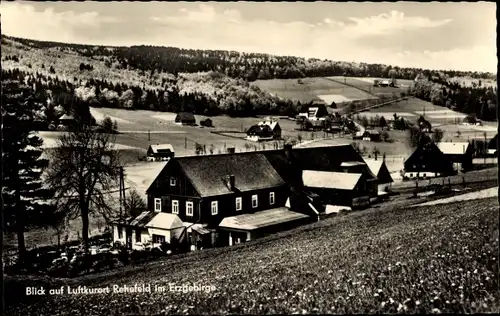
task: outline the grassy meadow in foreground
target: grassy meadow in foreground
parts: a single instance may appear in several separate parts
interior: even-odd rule
[[[106,274],[79,279],[71,286],[84,285],[98,287],[139,283],[167,285],[172,282],[178,285],[193,284],[216,287],[214,292],[110,294],[44,297],[39,302],[33,301],[31,306],[23,305],[9,308],[8,314],[19,315],[64,314],[84,311],[88,315],[129,314],[215,314],[324,313],[394,313],[398,312],[417,313],[470,313],[498,311],[498,206],[496,197],[482,200],[413,208],[380,209],[368,212],[358,212],[330,219],[275,236],[228,248],[206,250],[134,268],[126,268],[114,274]]]

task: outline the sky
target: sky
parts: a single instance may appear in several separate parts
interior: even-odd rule
[[[492,2],[432,2],[428,3],[408,2],[383,3],[327,2],[114,2],[37,2],[23,1],[9,2],[1,1],[0,8],[2,33],[11,36],[50,41],[113,46],[152,45],[199,49],[217,49],[327,59],[339,61],[379,63],[403,67],[413,67],[497,72],[496,33],[496,4]]]

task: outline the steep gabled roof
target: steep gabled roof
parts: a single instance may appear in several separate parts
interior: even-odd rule
[[[355,173],[335,172],[331,172],[308,170],[303,170],[303,178],[304,186],[308,187],[317,188],[339,189],[342,190],[350,190],[354,189],[361,178],[362,174]]]
[[[465,154],[469,146],[469,142],[455,142],[457,143],[451,142],[439,142],[441,143],[437,143],[438,148],[445,154],[454,154],[456,155]]]
[[[266,125],[270,127],[272,131],[273,129],[273,132],[278,125],[279,128],[279,123],[276,121],[264,121],[257,124],[260,126]]]
[[[366,164],[369,168],[372,173],[378,178],[379,183],[390,183],[394,182],[387,167],[387,166],[383,160],[367,159],[365,159]]]
[[[276,187],[285,185],[284,181],[262,153],[257,152],[255,153],[218,155],[186,157],[178,158],[176,160],[201,197],[222,195],[233,193],[224,181],[224,176],[233,175],[235,178],[235,189],[240,192]]]
[[[73,120],[75,119],[71,116],[67,114],[62,115],[59,119],[60,120]]]
[[[173,147],[171,144],[158,144],[154,145],[150,145],[151,149],[152,149],[153,153],[157,153],[163,151],[168,151],[174,152],[174,148]]]

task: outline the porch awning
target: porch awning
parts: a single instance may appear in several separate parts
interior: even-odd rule
[[[271,209],[249,214],[245,214],[224,218],[219,225],[219,228],[233,229],[249,231],[290,222],[297,220],[308,218],[309,216],[299,213],[290,211],[285,206],[280,208]]]

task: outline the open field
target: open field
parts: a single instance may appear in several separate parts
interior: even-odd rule
[[[286,98],[303,102],[316,101],[324,101],[329,105],[333,100],[337,103],[347,102],[355,100],[372,99],[374,97],[368,93],[325,78],[318,77],[314,78],[305,78],[301,79],[303,83],[299,84],[297,79],[282,79],[258,80],[253,83],[261,89],[270,93]]]
[[[165,292],[143,293],[45,296],[40,298],[30,297],[31,301],[24,300],[13,306],[16,297],[24,297],[24,287],[13,278],[6,278],[6,285],[11,290],[7,293],[7,315],[53,314],[83,311],[90,315],[125,314],[155,314],[164,313],[183,314],[228,313],[232,314],[305,313],[432,313],[477,313],[498,311],[498,206],[495,198],[414,208],[383,208],[332,218],[287,232],[228,248],[205,250],[151,263],[65,281],[50,280],[40,281],[48,287],[59,287],[64,283],[71,286],[103,287],[117,285],[149,284],[167,287]],[[168,291],[168,283],[213,286],[213,291],[180,293]],[[30,279],[30,286],[37,281]]]
[[[340,82],[357,87],[364,90],[368,91],[370,94],[378,96],[391,96],[395,93],[398,97],[402,91],[406,93],[409,87],[413,86],[414,82],[411,80],[397,79],[398,87],[373,87],[373,83],[375,79],[386,79],[388,78],[356,77],[351,77],[336,76],[332,77],[325,77],[328,79],[332,79],[338,82]]]

